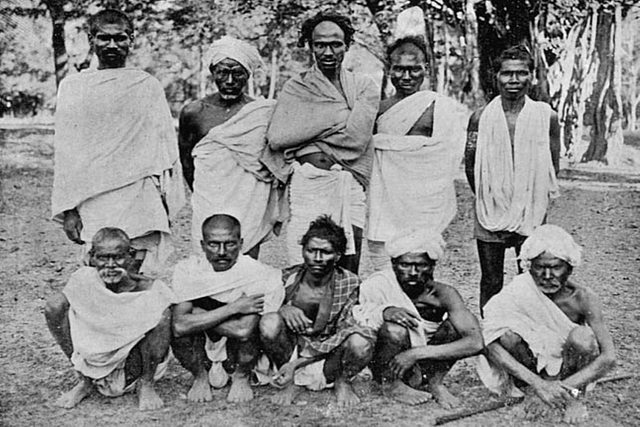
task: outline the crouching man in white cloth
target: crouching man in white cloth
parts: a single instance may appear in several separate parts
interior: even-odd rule
[[[564,409],[564,422],[583,422],[587,417],[586,407],[578,400],[587,386],[606,374],[615,364],[614,346],[603,317],[601,303],[592,291],[569,280],[574,267],[580,264],[581,249],[567,232],[555,225],[542,225],[536,229],[524,243],[520,255],[521,260],[530,261],[529,271],[515,277],[511,283],[489,301],[484,310],[483,334],[487,346],[486,357],[479,358],[478,372],[483,382],[491,391],[520,397],[522,393],[514,384],[514,380],[529,385],[533,391],[523,406],[526,418],[534,419],[544,414],[549,406]]]
[[[443,382],[445,376],[457,360],[477,354],[483,349],[482,335],[476,317],[466,308],[460,295],[453,287],[434,280],[433,274],[437,260],[443,256],[444,241],[438,232],[421,231],[399,236],[388,244],[392,267],[375,273],[362,283],[358,305],[354,309],[354,316],[359,323],[378,330],[376,347],[371,365],[374,379],[382,383],[384,392],[394,399],[407,404],[419,404],[430,400],[432,395],[442,407],[451,408],[459,404],[459,400],[449,392]],[[424,380],[428,385],[429,393],[421,390]]]
[[[90,266],[81,268],[72,275],[62,292],[53,296],[47,301],[45,314],[49,329],[66,356],[70,359],[79,378],[78,384],[58,399],[56,405],[70,409],[91,393],[94,386],[104,396],[118,396],[137,389],[140,411],[160,408],[164,404],[154,389],[154,382],[166,371],[171,334],[171,316],[170,305],[174,297],[169,288],[160,280],[150,280],[131,272],[134,261],[128,236],[118,228],[103,228],[94,235],[90,252]]]
[[[253,397],[249,376],[254,368],[260,383],[268,382],[268,361],[265,356],[255,367],[259,354],[257,329],[261,314],[276,311],[282,303],[284,296],[280,270],[269,267],[250,257],[239,255],[242,244],[240,224],[236,218],[221,214],[208,217],[202,225],[202,255],[192,257],[177,264],[174,272],[173,287],[178,303],[175,308],[173,323],[174,337],[172,344],[173,353],[182,365],[194,375],[194,382],[187,396],[188,400],[196,402],[210,401],[212,397],[211,387],[222,388],[228,383],[228,375],[221,363],[228,359],[236,365],[227,401],[232,402],[250,401]]]
[[[243,41],[226,36],[214,42],[208,54],[210,61],[210,70],[219,92],[189,104],[180,113],[179,144],[185,179],[193,191],[192,200],[193,211],[192,228],[192,241],[199,251],[199,243],[202,239],[201,226],[204,219],[214,213],[227,213],[237,218],[242,225],[244,245],[242,251],[257,260],[260,244],[269,238],[277,223],[278,230],[284,218],[280,218],[279,201],[284,190],[278,191],[278,182],[259,160],[266,145],[266,130],[276,102],[272,100],[254,100],[244,93],[250,76],[262,61],[256,48]]]
[[[135,267],[146,273],[157,273],[171,251],[169,217],[177,213],[184,203],[184,191],[176,137],[170,112],[162,87],[156,79],[142,70],[126,67],[126,60],[133,41],[133,27],[129,18],[120,11],[107,9],[92,16],[89,22],[90,40],[99,62],[97,70],[85,70],[78,74],[65,77],[59,88],[56,113],[54,182],[52,196],[52,211],[54,219],[63,223],[63,228],[69,239],[78,244],[91,241],[94,234],[103,227],[118,227],[127,233],[135,250]]]
[[[459,170],[464,148],[464,115],[461,111],[461,106],[453,100],[431,91],[420,91],[426,72],[427,53],[423,39],[414,37],[403,37],[388,47],[389,75],[397,93],[381,102],[376,133],[373,138],[375,153],[368,200],[367,233],[369,250],[374,270],[378,271],[390,267],[388,255],[385,250],[385,243],[397,235],[404,229],[430,229],[442,233],[456,213],[455,173]]]

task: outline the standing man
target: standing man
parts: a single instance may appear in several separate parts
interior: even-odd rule
[[[541,225],[523,243],[520,259],[530,264],[528,272],[518,275],[486,305],[483,332],[487,348],[485,353],[489,363],[481,356],[478,371],[483,382],[493,393],[522,396],[522,391],[515,387],[514,379],[530,387],[524,403],[524,416],[531,420],[543,415],[551,407],[564,411],[564,421],[570,423],[584,422],[588,416],[586,407],[579,399],[588,385],[601,378],[615,366],[615,351],[613,342],[603,316],[602,304],[597,295],[587,287],[574,283],[570,278],[574,268],[580,264],[581,248],[566,231],[556,225]]]
[[[63,228],[69,239],[78,244],[90,241],[98,230],[106,226],[121,228],[131,239],[131,246],[135,251],[133,269],[151,272],[160,267],[168,255],[170,231],[168,219],[184,205],[184,192],[177,144],[170,111],[161,85],[155,78],[141,70],[126,67],[126,61],[133,43],[133,26],[131,20],[119,10],[106,9],[91,17],[89,21],[89,39],[98,58],[98,70],[84,70],[63,80],[59,88],[56,118],[54,183],[52,198],[52,208],[54,219],[63,223]]]
[[[427,52],[423,39],[416,37],[403,37],[394,42],[388,49],[389,75],[396,92],[393,96],[381,102],[380,113],[376,123],[377,131],[373,138],[375,153],[373,170],[368,198],[368,210],[367,227],[369,251],[375,271],[390,267],[388,254],[385,249],[385,242],[407,229],[429,229],[442,233],[456,213],[456,195],[454,185],[454,177],[459,168],[463,150],[463,117],[458,104],[451,99],[428,90],[420,91],[427,69]]]
[[[226,36],[213,43],[208,55],[210,60],[209,68],[219,92],[184,106],[180,116],[179,139],[180,155],[186,181],[193,192],[192,199],[193,212],[192,227],[192,237],[194,244],[202,240],[201,225],[205,218],[214,213],[227,213],[237,218],[243,226],[244,244],[242,252],[257,259],[260,245],[270,234],[278,220],[278,183],[259,160],[266,145],[266,131],[276,101],[268,100],[255,100],[244,94],[249,77],[262,62],[257,49],[246,42]]]
[[[172,347],[173,353],[180,363],[194,375],[194,382],[187,395],[188,401],[203,402],[212,400],[211,387],[222,388],[227,384],[229,378],[222,364],[226,359],[235,362],[236,366],[227,398],[228,402],[243,402],[253,399],[253,392],[250,385],[250,376],[259,357],[258,324],[261,314],[276,311],[280,306],[284,297],[280,271],[267,266],[248,256],[240,255],[242,245],[241,226],[236,218],[225,214],[214,214],[202,223],[201,255],[195,255],[176,264],[172,283],[178,304],[174,308],[173,326],[174,336]],[[269,365],[265,357],[263,362]]]
[[[260,336],[264,351],[280,370],[273,379],[273,384],[284,389],[273,398],[276,404],[290,404],[301,391],[301,385],[313,390],[321,390],[333,382],[338,405],[349,406],[357,404],[359,399],[351,385],[352,378],[368,364],[372,356],[375,333],[372,329],[358,325],[352,315],[352,310],[358,299],[359,280],[358,276],[336,265],[346,248],[346,237],[343,229],[325,215],[312,222],[301,241],[304,263],[287,269],[283,273],[286,294],[284,304],[277,312],[264,315],[260,321]]]
[[[65,408],[73,408],[96,388],[102,395],[114,397],[137,390],[139,410],[150,410],[160,408],[163,404],[154,387],[154,382],[166,372],[171,335],[171,306],[173,295],[168,287],[160,280],[149,280],[135,273],[129,237],[121,230],[116,228],[103,228],[94,235],[89,253],[90,257],[89,266],[81,268],[72,275],[62,292],[48,299],[45,310],[45,315],[49,329],[62,350],[72,363],[78,378],[77,385],[58,399],[56,405]]]
[[[286,161],[277,163],[270,156],[263,160],[281,181],[286,181],[292,171],[289,189],[291,217],[287,230],[287,245],[290,264],[300,264],[299,241],[311,222],[321,214],[330,214],[346,231],[348,243],[340,265],[357,274],[362,236],[365,219],[365,190],[369,183],[373,157],[371,137],[379,100],[379,89],[370,78],[346,70],[342,65],[345,54],[353,39],[354,30],[348,18],[338,15],[321,13],[303,22],[299,47],[308,44],[315,62],[311,69],[289,80],[283,88],[267,134],[270,147],[283,155]]]
[[[482,335],[477,319],[465,306],[461,297],[454,287],[434,280],[433,274],[437,260],[442,258],[444,243],[439,233],[422,231],[396,237],[388,245],[392,267],[375,273],[362,283],[358,305],[354,309],[354,316],[360,324],[374,328],[379,333],[371,366],[375,379],[382,383],[383,389],[394,399],[407,404],[418,404],[428,401],[432,395],[442,407],[451,408],[458,405],[459,401],[446,387],[442,381],[456,361],[476,354],[483,349]],[[426,380],[430,394],[419,389]]]
[[[558,118],[547,103],[532,101],[527,95],[532,82],[534,61],[526,47],[517,45],[502,52],[495,62],[497,88],[500,94],[485,107],[475,112],[469,121],[465,159],[465,170],[468,182],[475,194],[475,235],[482,275],[480,285],[480,302],[481,310],[490,298],[502,289],[503,283],[505,250],[513,246],[518,254],[520,246],[533,229],[545,221],[550,197],[556,197],[558,193],[556,175],[559,169],[559,155],[560,147]]]

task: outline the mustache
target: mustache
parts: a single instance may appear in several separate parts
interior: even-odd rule
[[[127,274],[127,269],[122,267],[106,267],[99,270],[99,274],[101,275],[105,275],[108,273],[112,273]]]

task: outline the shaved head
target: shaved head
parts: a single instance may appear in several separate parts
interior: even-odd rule
[[[397,40],[389,46],[387,50],[388,62],[392,63],[395,58],[405,55],[415,56],[420,61],[426,63],[428,57],[426,45],[423,40],[417,37],[405,37]]]
[[[134,31],[133,27],[133,23],[129,17],[124,13],[116,9],[104,9],[89,18],[89,35],[95,35],[101,26],[107,24],[120,24],[126,27],[126,31],[129,35],[133,35]]]
[[[224,214],[216,214],[209,217],[203,222],[202,227],[202,231],[203,237],[207,232],[207,231],[215,228],[222,229],[228,229],[240,239],[241,233],[241,226],[239,221],[234,217],[230,215]]]
[[[91,251],[95,252],[96,247],[108,241],[120,241],[123,246],[124,246],[126,251],[129,251],[130,247],[130,240],[127,234],[122,230],[118,228],[112,227],[106,227],[99,230],[94,236],[92,240],[92,244]]]

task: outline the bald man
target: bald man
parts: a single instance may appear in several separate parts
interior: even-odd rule
[[[222,388],[228,383],[228,375],[222,363],[228,360],[236,364],[227,398],[228,402],[245,402],[254,398],[249,379],[253,369],[260,382],[267,382],[268,361],[264,357],[257,366],[259,351],[257,328],[261,314],[276,311],[284,300],[284,290],[281,280],[281,272],[245,255],[239,255],[242,245],[241,226],[237,218],[224,214],[215,214],[205,220],[202,226],[201,254],[193,256],[176,264],[172,283],[178,303],[174,309],[173,325],[174,337],[172,344],[173,353],[182,365],[194,375],[194,382],[187,395],[188,400],[194,402],[206,402],[212,399],[211,387]]]
[[[486,355],[489,363],[482,357],[478,371],[483,382],[493,392],[522,397],[522,393],[514,384],[513,379],[529,385],[533,392],[525,397],[524,414],[526,418],[536,419],[553,407],[564,410],[564,422],[575,423],[584,421],[588,416],[586,408],[579,400],[587,386],[603,376],[615,366],[615,352],[613,343],[604,319],[600,300],[593,291],[569,279],[574,269],[581,263],[581,249],[566,231],[556,225],[543,225],[536,228],[522,245],[520,259],[530,264],[528,271],[515,277],[512,283],[491,299],[484,308],[483,334],[487,347]]]
[[[79,380],[76,386],[57,400],[56,405],[66,408],[73,408],[95,388],[104,396],[118,396],[137,389],[139,410],[159,409],[163,404],[154,387],[154,382],[165,372],[171,335],[171,318],[170,305],[174,296],[162,281],[147,279],[134,273],[135,263],[129,238],[122,230],[115,228],[103,228],[94,235],[91,248],[89,265],[73,273],[63,291],[48,299],[45,309],[45,314],[48,326],[55,339],[72,363]]]

